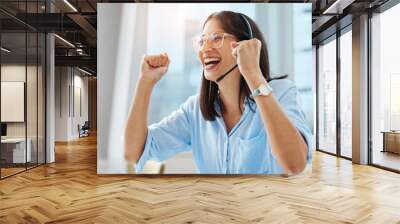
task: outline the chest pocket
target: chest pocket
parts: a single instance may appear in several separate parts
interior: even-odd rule
[[[238,155],[239,167],[237,167],[240,173],[250,173],[254,174],[259,173],[265,173],[267,168],[268,160],[268,153],[269,148],[267,144],[266,134],[264,129],[261,129],[261,131],[253,137],[247,138],[243,137],[239,137],[238,142]]]

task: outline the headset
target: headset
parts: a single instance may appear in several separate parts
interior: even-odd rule
[[[248,20],[244,14],[240,13],[238,13],[240,16],[243,22],[247,28],[247,39],[249,40],[254,38],[252,29],[250,24]],[[235,64],[234,66],[222,75],[215,81],[218,82],[222,80],[232,71],[239,65]]]
[[[239,14],[246,25],[247,29],[248,39],[250,39],[254,38],[252,29],[250,24],[248,20],[244,14],[239,13]]]

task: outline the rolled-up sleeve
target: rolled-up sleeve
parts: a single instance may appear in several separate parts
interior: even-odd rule
[[[181,152],[191,150],[191,140],[190,115],[193,109],[193,97],[191,97],[177,110],[157,123],[150,125],[148,129],[144,150],[139,160],[136,165],[136,173],[139,173],[143,168],[145,164],[148,160],[163,161]]]
[[[307,155],[307,163],[310,163],[312,160],[312,156],[314,144],[313,141],[313,136],[311,131],[307,124],[305,116],[299,104],[297,87],[296,89],[295,85],[290,81],[288,80],[283,82],[283,90],[278,99],[280,104],[283,108],[286,114],[291,121],[301,134],[307,145],[308,150]]]

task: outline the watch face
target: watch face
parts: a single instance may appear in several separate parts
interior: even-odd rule
[[[269,88],[265,85],[263,85],[260,89],[261,96],[262,95],[268,95],[270,91],[269,92]]]
[[[262,95],[267,96],[272,92],[272,88],[270,86],[263,84],[259,86],[260,87],[256,89],[252,94],[254,96]]]

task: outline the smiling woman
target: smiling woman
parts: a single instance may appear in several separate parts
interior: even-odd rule
[[[297,101],[297,90],[291,81],[284,79],[273,80],[270,76],[267,47],[263,35],[255,22],[245,14],[229,11],[221,11],[210,15],[204,23],[202,34],[195,42],[195,49],[203,68],[203,75],[200,93],[191,97],[174,112],[159,122],[148,126],[147,117],[151,94],[155,85],[168,70],[170,59],[166,53],[144,56],[125,130],[125,158],[135,163],[138,173],[147,160],[163,161],[181,152],[192,151],[197,168],[200,173],[246,173],[253,174],[257,173],[278,174],[284,173],[295,174],[300,173],[311,160],[312,142],[312,135]]]

